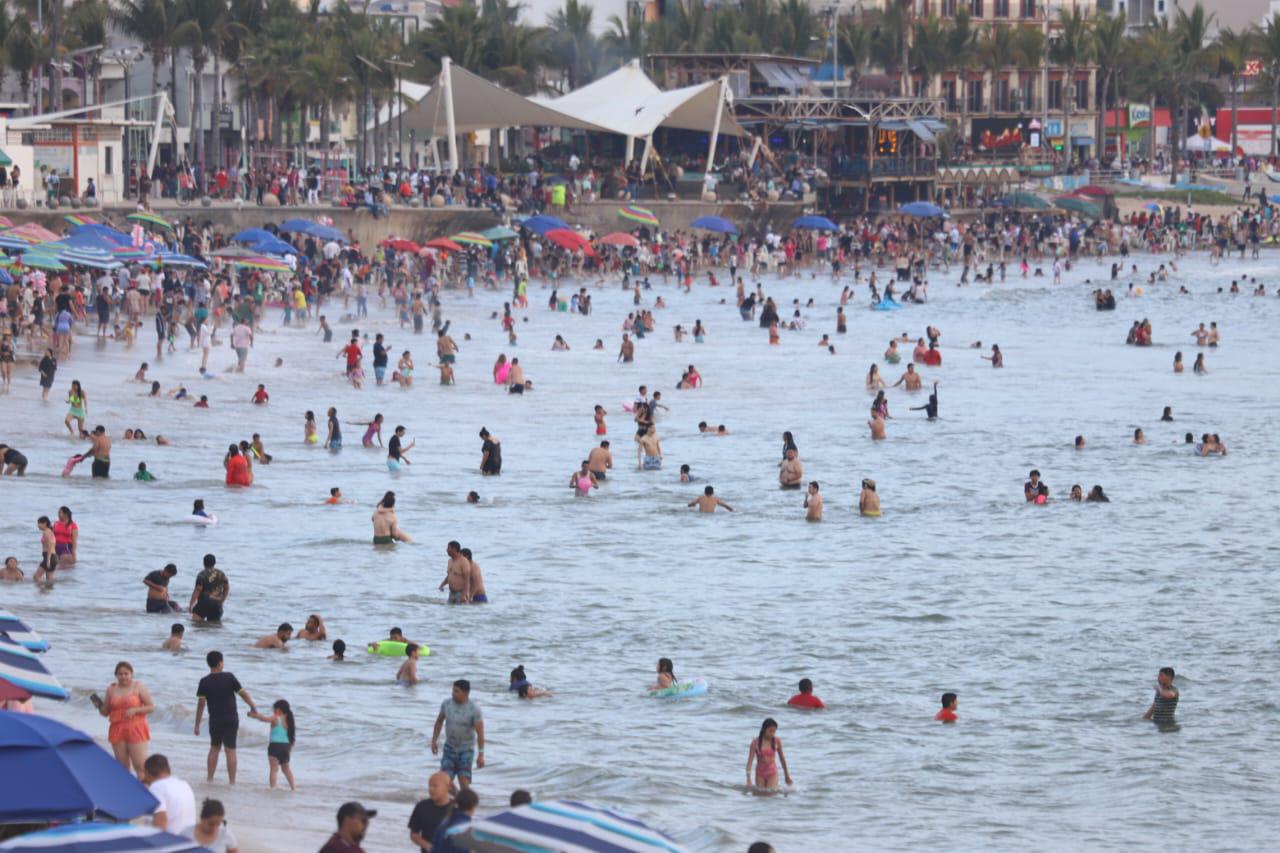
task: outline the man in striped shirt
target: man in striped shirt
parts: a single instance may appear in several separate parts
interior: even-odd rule
[[[1144,715],[1144,719],[1153,720],[1158,726],[1175,723],[1174,717],[1179,697],[1179,691],[1173,685],[1175,674],[1173,667],[1164,667],[1159,671],[1153,702]]]

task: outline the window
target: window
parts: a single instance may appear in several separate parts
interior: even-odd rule
[[[1048,109],[1053,110],[1062,110],[1062,80],[1050,80],[1048,94]]]
[[[969,7],[970,15],[974,18],[983,18],[983,0],[969,0]]]
[[[957,90],[956,81],[952,80],[947,80],[942,82],[942,92],[945,103],[946,111],[955,113],[959,111],[959,104],[957,98]]]
[[[114,147],[107,144],[104,148],[104,168],[103,170],[105,175],[114,175]]]
[[[1027,78],[1020,80],[1019,89],[1020,94],[1019,99],[1018,109],[1024,111],[1035,111],[1037,107],[1035,92],[1035,84],[1033,79]]]
[[[968,108],[970,112],[980,112],[984,110],[983,89],[982,81],[967,81],[968,99]]]
[[[1074,105],[1076,109],[1083,110],[1088,110],[1088,81],[1085,79],[1075,80],[1074,87]]]
[[[994,109],[1001,112],[1007,112],[1011,110],[1010,84],[1007,79],[993,81],[993,87],[992,98]]]
[[[953,18],[956,16],[958,5],[957,0],[942,0],[941,5],[941,16],[944,18]]]
[[[1020,0],[1020,13],[1022,18],[1035,18],[1037,14],[1036,0]]]
[[[1002,18],[1009,18],[1010,4],[1009,0],[994,0],[993,5],[993,17]]]

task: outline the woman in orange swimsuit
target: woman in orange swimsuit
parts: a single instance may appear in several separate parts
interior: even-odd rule
[[[143,683],[134,679],[133,667],[128,662],[122,661],[117,664],[115,671],[116,683],[107,688],[105,702],[95,702],[100,713],[110,720],[108,739],[111,745],[116,760],[127,768],[131,766],[136,775],[141,777],[146,758],[150,734],[146,716],[156,709],[147,687]]]

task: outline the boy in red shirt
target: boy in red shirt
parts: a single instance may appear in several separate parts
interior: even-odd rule
[[[948,692],[943,694],[941,698],[942,708],[935,716],[935,720],[945,723],[954,723],[958,721],[958,717],[956,713],[956,709],[958,702],[956,694],[952,692]]]
[[[269,396],[263,384],[259,384],[256,391],[251,398],[252,403],[259,405],[266,404],[269,400]]]
[[[813,687],[811,679],[805,678],[800,681],[798,686],[800,692],[789,699],[787,704],[790,706],[805,709],[825,709],[826,707],[822,700],[813,694]]]

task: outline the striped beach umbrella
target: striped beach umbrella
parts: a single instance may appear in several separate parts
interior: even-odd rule
[[[16,252],[23,252],[29,250],[34,243],[22,237],[10,234],[9,232],[2,232],[0,235],[0,249]]]
[[[498,241],[517,238],[518,234],[513,230],[505,226],[494,226],[481,232],[482,236],[492,241]]]
[[[180,253],[162,251],[153,256],[155,261],[162,267],[177,267],[199,269],[208,269],[208,264],[198,258]]]
[[[34,652],[28,650],[16,642],[0,636],[0,678],[35,695],[60,700],[70,699],[70,694],[47,669]]]
[[[472,851],[522,851],[526,853],[673,853],[683,853],[684,849],[672,838],[622,813],[574,801],[557,800],[532,803],[463,824],[448,834]]]
[[[22,266],[49,271],[62,271],[66,270],[66,266],[57,258],[49,254],[33,251],[29,251],[22,256],[21,260]]]
[[[659,224],[659,219],[651,210],[634,205],[628,204],[619,209],[618,213],[622,218],[656,228]]]
[[[462,250],[462,246],[448,238],[433,238],[424,244],[423,249],[433,249],[441,251],[458,252]],[[419,251],[420,256],[423,251]]]
[[[605,245],[635,248],[639,246],[639,240],[633,235],[623,232],[614,232],[602,237],[599,242]]]
[[[492,247],[492,241],[480,233],[467,231],[456,234],[451,238],[455,243],[467,245],[472,245],[487,248]]]
[[[5,610],[0,610],[0,631],[8,636],[11,640],[21,645],[30,651],[38,652],[45,651],[49,648],[49,644],[25,624],[14,614]]]
[[[8,217],[0,215],[0,228],[10,228],[14,225]]]
[[[264,257],[251,257],[233,260],[237,268],[263,271],[287,273],[293,271],[287,263],[276,259]]]
[[[82,214],[64,214],[64,220],[72,226],[77,226],[91,224],[96,224],[94,219]]]
[[[54,241],[59,240],[61,236],[34,222],[29,222],[8,229],[7,234],[24,239],[31,243]]]
[[[1,853],[191,853],[208,850],[191,839],[148,826],[91,822],[65,825],[16,837],[0,845]]]
[[[101,270],[115,270],[124,264],[110,252],[102,249],[90,247],[74,247],[62,242],[38,244],[32,248],[32,254],[50,255],[67,264]]]
[[[159,215],[145,211],[140,211],[127,215],[127,220],[168,230],[173,228],[172,224]]]

